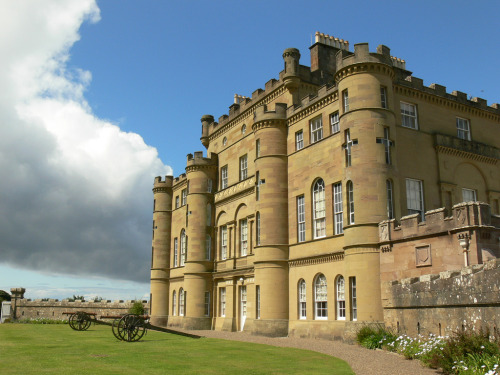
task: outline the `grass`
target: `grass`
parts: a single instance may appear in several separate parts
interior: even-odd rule
[[[66,325],[20,324],[0,324],[0,366],[2,375],[13,374],[167,374],[330,374],[342,375],[354,374],[347,363],[337,358],[314,352],[291,348],[283,348],[257,344],[205,338],[195,339],[172,334],[149,331],[140,342],[132,343],[122,342],[115,339],[109,326],[94,325],[86,332],[73,331]]]

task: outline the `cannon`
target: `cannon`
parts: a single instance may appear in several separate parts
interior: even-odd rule
[[[96,314],[82,311],[78,311],[76,312],[64,312],[65,315],[69,315],[68,323],[71,329],[78,331],[86,331],[90,327],[92,323],[97,324],[111,325],[113,335],[118,339],[122,341],[132,342],[140,340],[146,333],[148,328],[150,328],[149,321],[149,316],[145,315],[146,316],[131,314],[116,316],[102,316],[97,320]],[[102,319],[114,319],[112,324],[107,323]]]

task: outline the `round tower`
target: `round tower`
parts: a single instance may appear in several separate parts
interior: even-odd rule
[[[388,219],[388,180],[392,183],[393,161],[390,156],[393,148],[391,139],[395,134],[395,121],[392,85],[394,74],[389,49],[384,46],[379,46],[376,53],[369,53],[368,44],[355,44],[354,54],[343,51],[337,52],[337,69],[335,77],[338,87],[340,106],[340,128],[344,133],[344,164],[343,185],[345,208],[344,228],[346,279],[355,278],[357,294],[358,320],[367,321],[383,321],[380,293],[378,222]]]
[[[211,323],[210,309],[206,311],[207,292],[209,302],[214,297],[210,295],[212,291],[213,249],[214,238],[213,233],[214,212],[212,188],[215,184],[217,173],[217,154],[212,153],[210,158],[204,158],[202,151],[188,155],[186,173],[189,185],[187,200],[187,234],[188,246],[184,277],[184,284],[186,295],[185,299],[186,307],[183,327],[189,329],[211,329]]]
[[[151,275],[151,289],[150,306],[151,324],[166,327],[167,325],[169,294],[169,281],[171,229],[172,207],[172,192],[173,176],[166,176],[163,182],[159,176],[155,178],[153,190],[154,196],[153,221],[152,256]]]
[[[258,107],[255,112],[253,130],[255,137],[260,143],[260,153],[255,160],[257,192],[256,210],[258,231],[260,230],[255,251],[255,283],[260,289],[260,305],[262,306],[260,319],[256,319],[254,323],[254,332],[265,335],[286,336],[288,332],[288,207],[287,169],[288,171],[287,153],[286,104],[276,103],[274,111],[267,111],[266,105]]]

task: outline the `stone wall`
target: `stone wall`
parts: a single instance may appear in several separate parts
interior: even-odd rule
[[[386,326],[397,332],[404,333],[411,335],[432,333],[442,335],[448,335],[456,331],[473,328],[488,328],[490,332],[497,331],[500,326],[500,259],[494,259],[482,264],[469,266],[453,271],[445,271],[438,274],[429,274],[417,277],[382,283],[384,318]]]
[[[42,300],[40,299],[34,300],[22,298],[14,298],[12,301],[12,310],[11,314],[14,319],[28,319],[45,318],[57,320],[60,319],[68,319],[68,315],[63,313],[82,311],[97,314],[97,318],[104,315],[121,315],[126,314],[134,302],[130,300],[126,301],[121,300],[117,301],[113,301],[89,302],[78,300],[71,302],[67,299],[60,301],[56,299]],[[149,315],[149,303],[146,301],[142,301],[145,308],[145,313]]]

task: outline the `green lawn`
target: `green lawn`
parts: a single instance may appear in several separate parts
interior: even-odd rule
[[[84,332],[73,331],[66,325],[8,324],[0,324],[0,371],[2,375],[9,374],[142,374],[288,374],[333,374],[337,375],[354,374],[346,362],[339,359],[315,352],[289,348],[282,348],[264,345],[206,338],[195,339],[172,334],[149,331],[140,342],[130,343],[118,341],[113,335],[109,326],[91,326],[89,330]]]

